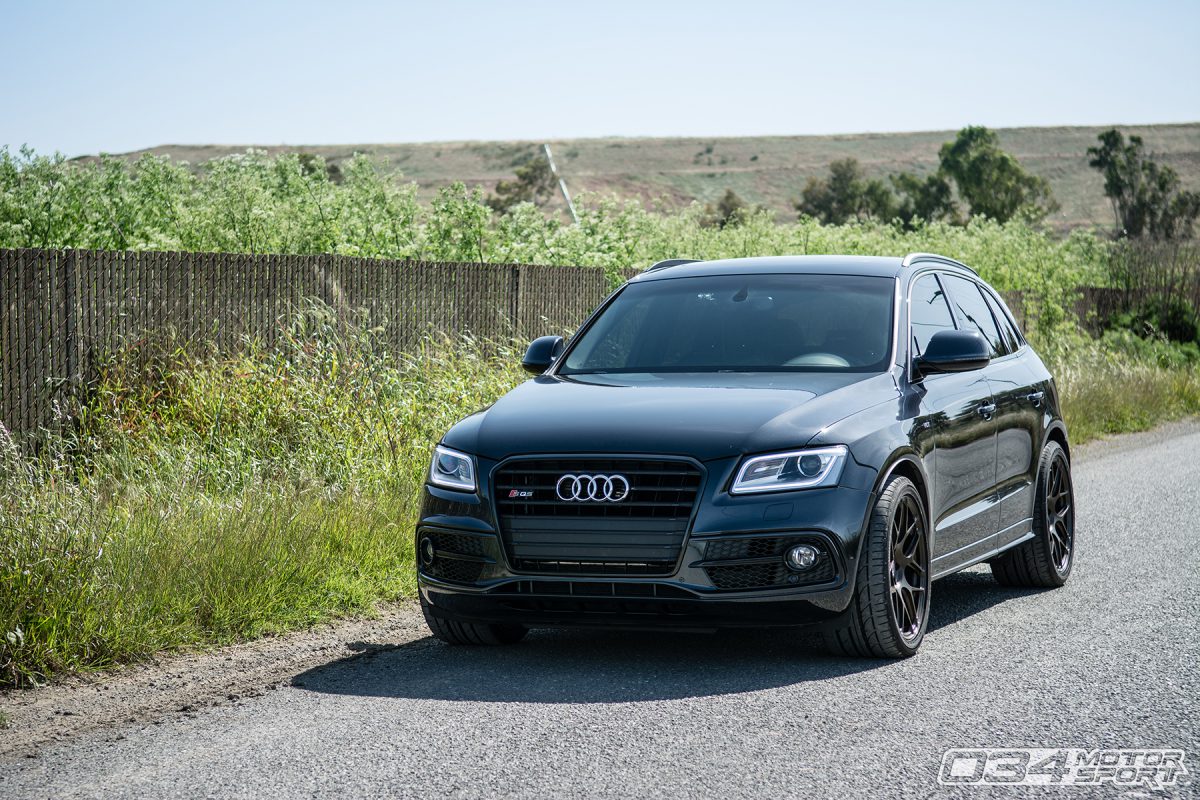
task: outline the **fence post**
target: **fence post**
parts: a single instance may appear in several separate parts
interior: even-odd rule
[[[520,289],[521,267],[518,263],[511,266],[510,291],[510,327],[513,337],[518,340],[528,335],[521,327],[520,309]]]
[[[76,250],[67,250],[63,261],[64,283],[64,306],[63,333],[67,394],[69,398],[74,399],[81,382],[79,350],[80,340],[78,324],[77,293],[76,281],[78,272]]]

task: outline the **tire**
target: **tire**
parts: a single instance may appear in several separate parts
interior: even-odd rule
[[[1035,492],[1033,527],[1034,537],[991,561],[990,566],[995,580],[1003,586],[1030,588],[1056,588],[1065,584],[1073,568],[1075,545],[1073,485],[1066,453],[1057,442],[1051,441],[1044,449],[1039,462]]]
[[[422,600],[421,605],[424,618],[431,632],[437,639],[452,645],[492,646],[515,644],[525,637],[528,631],[525,627],[517,625],[507,625],[479,622],[471,622],[452,620],[436,616],[431,612],[426,602]]]
[[[824,635],[827,647],[836,654],[855,657],[904,658],[916,654],[927,628],[929,616],[930,566],[929,541],[924,502],[916,486],[906,477],[892,476],[873,507],[856,574],[855,594],[850,606]],[[897,548],[897,539],[904,549]]]

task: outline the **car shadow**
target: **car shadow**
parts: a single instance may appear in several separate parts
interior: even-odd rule
[[[934,582],[931,593],[932,607],[929,628],[930,632],[959,623],[974,615],[1006,602],[1041,593],[1049,590],[1039,589],[1004,587],[997,583],[986,567],[977,567],[971,570],[954,574]]]
[[[521,645],[494,648],[452,647],[428,637],[396,646],[351,644],[358,653],[298,674],[291,684],[303,690],[330,694],[453,701],[551,703],[608,703],[653,701],[744,693],[898,666],[898,661],[828,656],[822,649],[819,634],[802,629],[736,630],[708,634],[565,629],[533,631]],[[974,614],[1029,592],[999,587],[988,575],[965,573],[935,583],[931,631],[959,622]]]

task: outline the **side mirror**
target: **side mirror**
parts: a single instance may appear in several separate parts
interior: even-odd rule
[[[990,362],[992,351],[991,345],[983,335],[976,331],[956,330],[944,330],[932,335],[924,353],[916,359],[916,366],[920,373],[942,373],[971,371],[983,368]]]
[[[523,358],[521,364],[526,371],[535,374],[541,374],[546,371],[563,351],[565,343],[562,336],[543,336],[532,341]]]

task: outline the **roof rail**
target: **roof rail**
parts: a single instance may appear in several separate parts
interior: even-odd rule
[[[969,266],[958,261],[938,254],[921,252],[912,252],[905,256],[902,262],[902,267],[908,268],[918,261],[935,261],[962,268],[978,276],[978,272]]]
[[[699,263],[699,259],[677,258],[673,259],[662,260],[654,263],[643,272],[649,272],[670,267],[686,264],[695,263]]]

